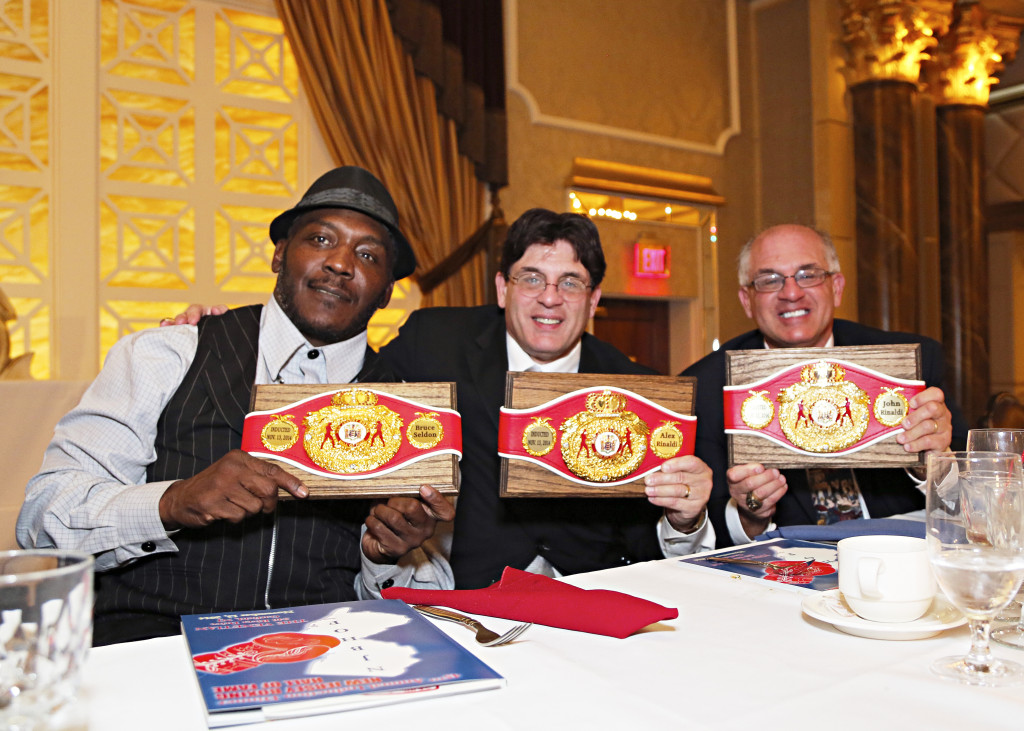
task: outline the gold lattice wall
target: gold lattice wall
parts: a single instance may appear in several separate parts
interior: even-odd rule
[[[52,61],[49,34],[49,8],[47,2],[25,1],[0,5],[0,128],[0,282],[19,316],[10,326],[11,355],[34,351],[32,374],[47,375],[50,369],[50,341],[52,301],[49,290],[52,254],[49,230],[51,203],[49,174],[51,163],[50,138]]]
[[[251,11],[239,9],[239,4],[189,0],[25,0],[0,3],[0,283],[19,315],[11,326],[12,354],[33,350],[33,378],[63,377],[75,355],[66,352],[82,340],[96,356],[93,373],[114,341],[194,302],[240,304],[265,301],[273,286],[268,221],[297,200],[307,184],[332,163],[316,157],[322,148],[301,91],[294,59],[270,0],[254,0]],[[419,298],[408,282],[400,282],[390,307],[371,321],[370,342],[377,347],[387,341]],[[91,44],[74,46],[63,29],[94,33]],[[78,121],[96,137],[82,136]],[[88,47],[96,63],[80,55]]]

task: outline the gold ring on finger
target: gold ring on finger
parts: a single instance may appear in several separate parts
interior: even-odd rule
[[[761,508],[763,504],[763,501],[755,495],[753,491],[746,493],[745,501],[747,506],[750,511],[755,512]]]

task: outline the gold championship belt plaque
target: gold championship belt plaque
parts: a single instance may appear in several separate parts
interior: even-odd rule
[[[766,349],[726,352],[726,387],[723,393],[724,419],[729,451],[729,465],[759,463],[775,468],[823,467],[900,467],[921,464],[922,456],[907,452],[894,440],[909,409],[909,400],[927,386],[920,379],[920,346],[916,344],[820,348]]]
[[[615,497],[644,495],[643,476],[658,469],[663,461],[693,452],[697,422],[692,415],[695,379],[687,377],[509,372],[506,378],[506,400],[499,419],[499,454],[502,458],[501,495],[507,497]]]
[[[256,385],[243,432],[242,450],[275,464],[301,479],[310,490],[309,498],[371,498],[418,494],[421,485],[428,484],[448,495],[458,494],[458,461],[461,456],[461,419],[456,411],[455,383],[355,383],[351,384]],[[286,499],[292,496],[281,489],[279,496]]]

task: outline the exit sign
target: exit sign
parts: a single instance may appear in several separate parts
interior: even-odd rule
[[[657,278],[667,278],[669,274],[670,253],[669,246],[663,243],[641,240],[634,244],[634,275],[638,277]]]

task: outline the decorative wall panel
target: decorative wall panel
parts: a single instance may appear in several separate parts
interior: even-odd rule
[[[50,342],[51,314],[49,306],[39,297],[8,297],[18,315],[17,325],[10,329],[10,349],[12,357],[29,352],[33,353],[31,371],[34,378],[39,378],[38,372],[48,374],[52,357]]]
[[[4,284],[19,283],[41,285],[47,283],[49,272],[48,232],[49,210],[49,198],[41,189],[21,186],[0,185],[0,279]]]
[[[51,355],[49,347],[52,282],[50,237],[51,225],[51,140],[52,68],[50,56],[50,6],[48,0],[23,0],[19,2],[0,3],[0,284],[17,312],[18,319],[8,324],[12,358],[32,350],[31,375],[36,378],[49,377],[51,368]]]
[[[101,171],[107,180],[131,182],[143,184],[184,187],[194,182],[195,122],[195,107],[187,100],[116,90],[109,90],[101,96]]]
[[[104,353],[123,333],[152,325],[186,302],[242,304],[263,301],[273,287],[267,225],[276,214],[292,205],[299,194],[300,126],[309,122],[299,101],[298,74],[278,18],[237,10],[214,3],[178,0],[103,0],[100,208],[101,349]]]
[[[19,2],[7,2],[0,5],[0,58],[13,61],[44,62],[49,58],[49,3],[45,0],[23,0]]]
[[[10,74],[0,74],[0,152],[0,165],[9,170],[35,171],[44,169],[49,163],[48,133],[49,89],[47,80],[35,77]]]
[[[101,280],[107,287],[141,287],[175,289],[184,289],[195,283],[196,257],[194,211],[187,201],[111,195],[101,201]]]
[[[162,83],[185,85],[194,81],[196,20],[193,3],[182,0],[139,0],[135,2],[122,2],[118,0],[104,0],[102,6],[101,67],[109,74],[130,79],[145,79]]]
[[[272,291],[276,276],[270,271],[274,248],[268,236],[268,223],[281,211],[274,209],[224,205],[218,212],[216,220],[215,272],[217,285],[225,291]]]
[[[287,103],[296,101],[299,89],[297,68],[285,39],[278,19],[246,14],[225,10],[216,20],[216,44],[219,50],[216,62],[216,82],[223,92]]]
[[[271,0],[0,0],[0,286],[15,306],[19,319],[8,324],[13,357],[31,350],[33,378],[88,378],[94,374],[118,337],[151,325],[195,302],[237,305],[265,302],[274,285],[268,222],[295,203],[307,185],[330,165],[301,90],[297,67]],[[400,282],[389,310],[374,317],[369,338],[376,347],[386,342],[419,301],[418,290]]]

